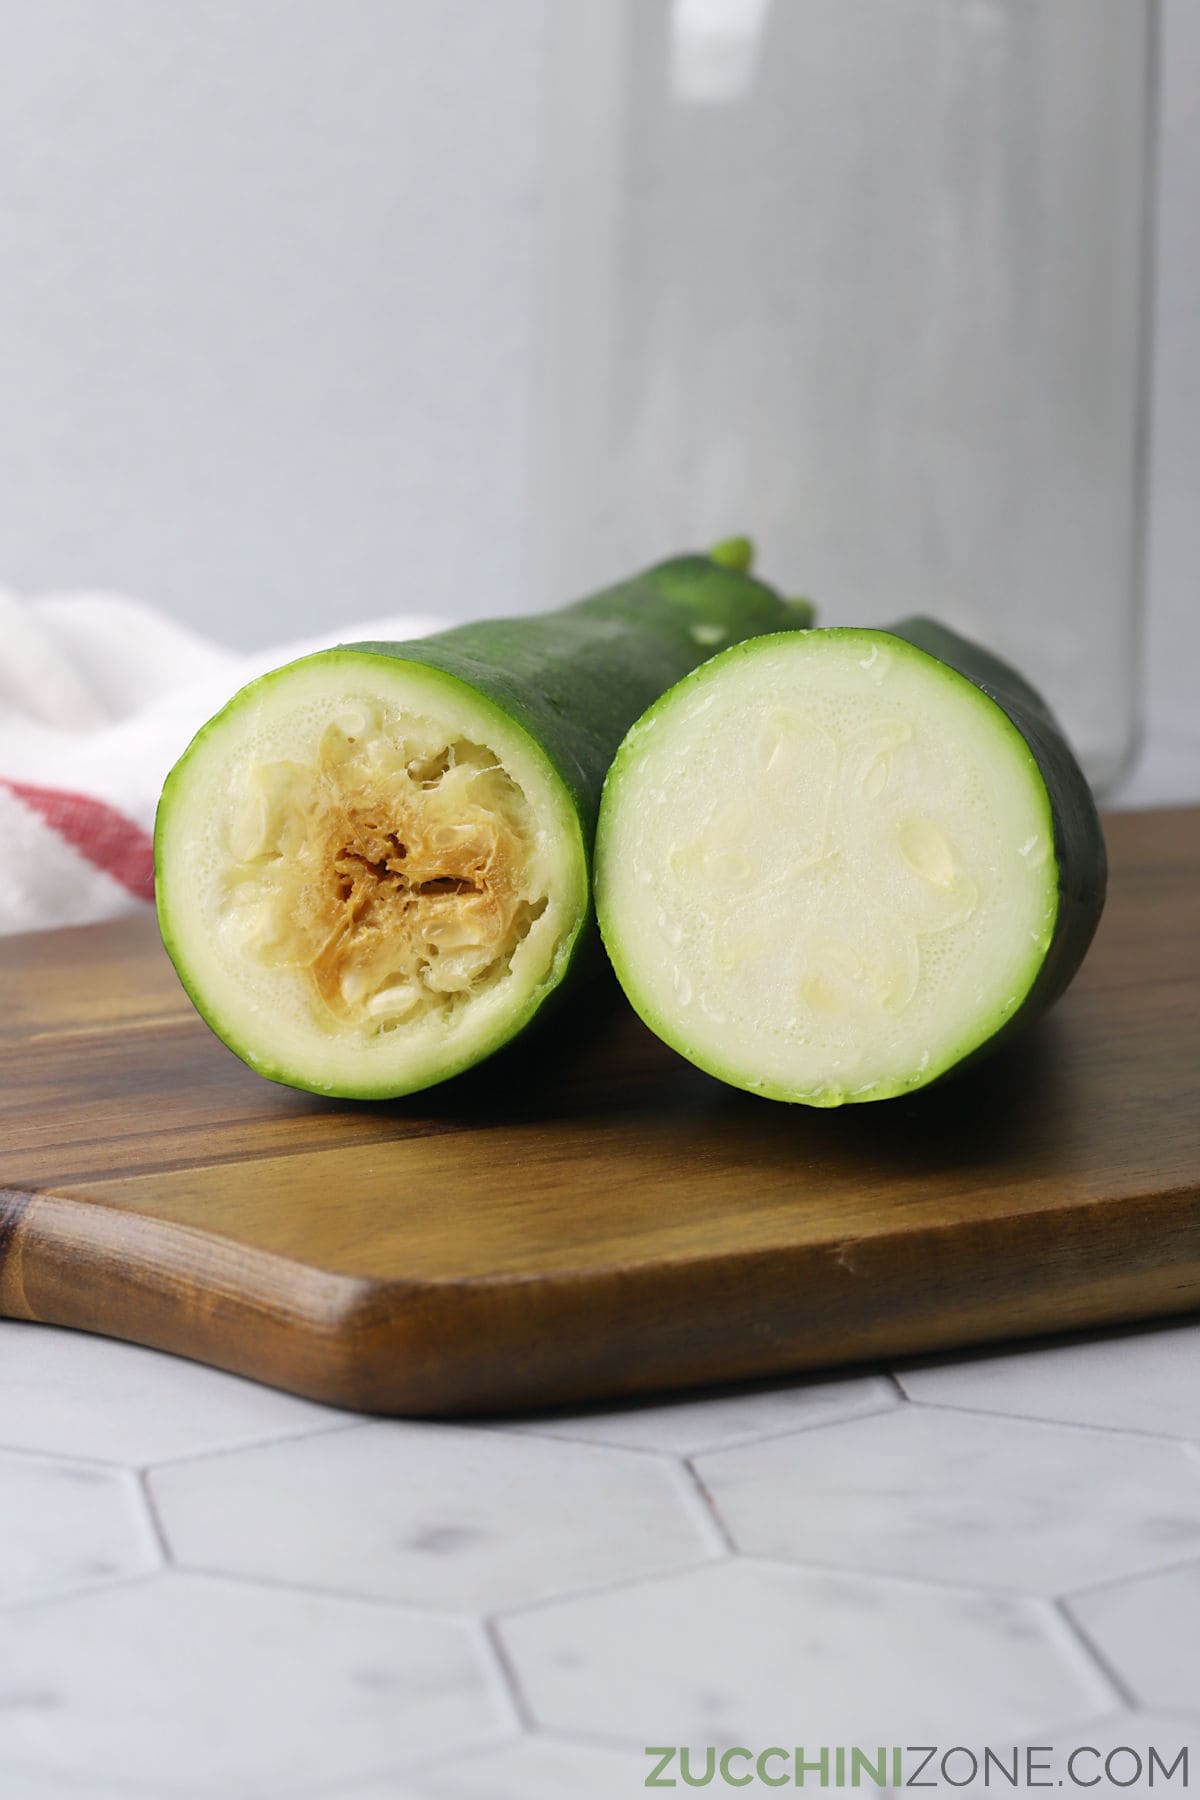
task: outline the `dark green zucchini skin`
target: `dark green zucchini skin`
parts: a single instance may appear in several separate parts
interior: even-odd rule
[[[803,602],[789,600],[745,571],[709,555],[692,554],[675,557],[595,595],[552,612],[464,624],[426,638],[403,643],[360,643],[344,647],[397,657],[443,671],[462,680],[496,704],[542,745],[570,792],[582,826],[590,865],[598,808],[605,775],[625,732],[657,697],[718,650],[753,636],[811,624],[811,609]]]
[[[933,620],[914,616],[888,628],[892,635],[902,638],[963,675],[1001,707],[1028,744],[1045,784],[1052,812],[1059,907],[1052,938],[1039,972],[1024,1000],[1000,1030],[947,1074],[955,1074],[1026,1027],[1058,999],[1075,975],[1091,943],[1103,911],[1107,882],[1107,854],[1101,823],[1088,781],[1046,701],[1018,671],[990,652]]]

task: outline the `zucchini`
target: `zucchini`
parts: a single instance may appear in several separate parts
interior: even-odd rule
[[[409,643],[356,643],[304,657],[249,684],[198,733],[165,782],[156,820],[156,893],[162,939],[193,1002],[217,1035],[255,1070],[274,1081],[325,1094],[368,1099],[404,1095],[466,1069],[506,1043],[530,1021],[573,966],[590,913],[590,855],[602,780],[623,732],[654,698],[718,646],[809,620],[803,603],[787,601],[748,574],[749,546],[736,539],[709,554],[679,557],[576,605],[536,617],[476,622]]]
[[[619,980],[641,1019],[687,1059],[728,1083],[780,1100],[822,1107],[901,1096],[941,1078],[1034,1020],[1068,986],[1092,939],[1105,900],[1106,858],[1100,822],[1085,778],[1046,704],[1020,675],[989,653],[933,621],[912,618],[888,630],[834,628],[760,637],[715,656],[659,699],[625,737],[605,784],[596,847],[596,903],[602,935]]]

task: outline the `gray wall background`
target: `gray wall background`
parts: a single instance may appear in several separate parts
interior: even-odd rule
[[[545,0],[0,0],[0,581],[20,591],[69,586],[115,588],[155,602],[217,636],[246,647],[390,610],[513,604],[528,586],[526,528]]]
[[[540,410],[539,300],[548,0],[0,0],[0,582],[22,591],[101,586],[133,593],[233,644],[251,646],[392,608],[496,611],[528,603],[540,559],[532,542]],[[1165,0],[1150,558],[1149,685],[1156,733],[1183,743],[1194,708],[1185,678],[1200,649],[1195,595],[1200,541],[1200,3]]]

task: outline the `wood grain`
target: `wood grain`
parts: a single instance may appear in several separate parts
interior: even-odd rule
[[[207,1032],[180,991],[149,920],[0,941],[0,1314],[129,1337],[345,1406],[417,1414],[524,1409],[1174,1313],[1200,1304],[1200,933],[1200,810],[1112,817],[1112,895],[1095,947],[1070,995],[1030,1036],[956,1082],[905,1101],[824,1113],[780,1106],[723,1088],[666,1051],[603,983],[544,1036],[443,1088],[384,1106],[325,1101],[260,1081]]]

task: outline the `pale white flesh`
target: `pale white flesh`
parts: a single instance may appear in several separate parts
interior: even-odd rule
[[[654,1030],[700,1066],[739,1086],[815,1106],[886,1097],[923,1085],[994,1034],[1031,987],[1053,933],[1058,903],[1052,820],[1046,789],[1027,745],[999,707],[961,675],[897,638],[873,631],[828,630],[755,640],[713,659],[656,704],[627,738],[607,779],[597,850],[596,902],[606,944],[630,1000]]]
[[[166,943],[199,1009],[230,1046],[263,1073],[313,1090],[367,1097],[407,1092],[467,1066],[510,1036],[557,980],[586,910],[586,869],[579,827],[564,786],[534,741],[468,685],[414,663],[352,650],[305,659],[250,686],[204,729],[167,781],[157,832],[159,912]]]

